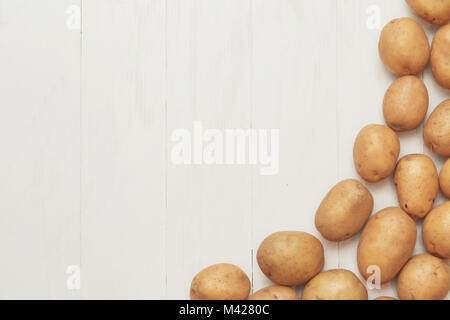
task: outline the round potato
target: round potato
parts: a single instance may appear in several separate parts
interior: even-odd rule
[[[434,208],[427,216],[424,221],[422,229],[422,239],[427,250],[432,254],[445,259],[450,259],[450,201],[442,204]]]
[[[440,188],[443,194],[448,198],[450,198],[450,159],[448,159],[445,163],[440,172],[439,179]]]
[[[398,300],[392,297],[386,296],[379,296],[381,297],[377,297],[377,298],[373,300]]]
[[[342,241],[350,238],[361,230],[372,212],[374,203],[373,198],[369,190],[358,180],[348,179],[340,182],[331,189],[320,204],[315,216],[315,226],[325,239],[332,241]]]
[[[261,244],[257,252],[257,262],[263,273],[273,282],[280,285],[291,286],[296,286],[304,283],[316,275],[322,270],[324,263],[324,250],[320,241],[316,238],[308,233],[296,231],[285,231],[275,233],[268,236]]]
[[[400,273],[397,282],[397,289],[400,300],[441,300],[446,296],[450,288],[450,272],[449,267],[446,262],[438,258],[428,254],[423,254],[415,256],[409,260]]]
[[[432,43],[431,54],[431,61],[430,59],[432,73],[437,83],[446,89],[450,89],[450,28],[450,24],[447,24],[439,29],[436,33]]]
[[[364,285],[353,272],[343,269],[335,269],[320,273],[308,282],[303,291],[302,296],[302,300],[368,300],[368,294]]]
[[[415,218],[423,218],[431,211],[434,201],[438,194],[439,188],[439,183],[437,170],[432,159],[426,155],[420,154],[412,154],[402,157],[397,165],[394,176],[394,182],[396,186],[398,198],[401,208],[410,215]]]
[[[411,256],[415,245],[417,232],[415,222],[404,211],[396,207],[389,207],[378,212],[371,218],[362,232],[357,251],[357,259],[359,271],[366,280],[372,275],[376,268],[379,268],[380,283],[383,284],[392,280]]]
[[[428,22],[432,24],[440,25],[445,24],[450,20],[450,2],[447,0],[406,0],[409,6],[423,19]]]
[[[398,132],[417,129],[424,120],[426,116],[429,104],[429,97],[427,89],[422,80],[415,76],[403,76],[394,81],[388,89],[384,97],[383,104],[383,113],[385,121],[390,128]]]
[[[423,133],[424,141],[428,148],[437,154],[441,156],[450,157],[450,100],[446,100],[436,107],[426,122]]]
[[[399,139],[394,131],[387,127],[382,125],[371,124],[366,126],[360,131],[355,140],[353,152],[354,163],[357,171],[362,178],[369,182],[377,182],[389,176],[394,171],[400,150],[400,144]]]
[[[391,21],[382,30],[379,41],[379,54],[385,66],[392,72],[398,75],[404,75],[417,74],[423,71],[428,64],[430,53],[430,49],[428,39],[422,27],[415,21],[409,18],[399,18]]]
[[[299,296],[295,290],[289,287],[281,286],[272,286],[257,290],[254,294],[250,296],[248,300],[299,300]]]
[[[250,292],[250,281],[247,275],[237,266],[230,264],[215,264],[204,269],[195,276],[191,284],[190,294],[191,300],[246,300]]]

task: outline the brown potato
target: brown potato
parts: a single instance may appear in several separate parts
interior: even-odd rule
[[[332,241],[342,241],[350,238],[361,230],[372,212],[374,203],[373,198],[369,190],[358,180],[348,179],[340,182],[331,189],[320,204],[315,216],[315,226],[325,239]]]
[[[391,21],[384,27],[381,33],[379,43],[379,54],[386,67],[392,72],[398,75],[404,75],[417,74],[423,71],[428,64],[430,53],[430,49],[428,39],[422,27],[415,21],[409,18],[399,18]]]
[[[443,194],[448,198],[450,198],[450,159],[448,159],[445,163],[440,172],[439,178],[440,188]]]
[[[257,290],[254,294],[250,296],[248,300],[299,300],[299,296],[295,290],[289,287],[281,286],[272,286]]]
[[[446,24],[450,19],[450,2],[447,0],[405,0],[409,5],[421,18],[430,23],[438,25]]]
[[[422,80],[415,76],[403,76],[394,81],[385,94],[383,102],[383,113],[385,121],[390,128],[398,132],[416,129],[424,120],[426,116],[429,104],[429,97],[427,89]]]
[[[261,244],[257,252],[257,261],[262,271],[270,280],[279,285],[292,286],[303,284],[321,271],[324,264],[324,250],[320,241],[316,238],[308,233],[296,231],[285,231],[275,233],[268,236]]]
[[[216,264],[208,267],[199,272],[194,278],[191,283],[190,296],[192,300],[246,300],[250,292],[250,281],[247,275],[236,265],[222,263],[224,264]]]
[[[424,141],[425,143],[432,151],[441,156],[450,156],[450,100],[446,100],[436,107],[426,122],[423,133]]]
[[[302,296],[302,300],[368,300],[368,294],[364,285],[353,272],[343,269],[335,269],[320,273],[308,282],[303,291]]]
[[[415,245],[417,232],[415,223],[404,211],[396,207],[389,207],[378,212],[370,219],[363,231],[358,245],[357,254],[358,267],[361,274],[366,279],[372,275],[369,267],[376,266],[380,269],[380,283],[383,284],[392,280],[411,256]]]
[[[353,152],[354,163],[357,171],[362,178],[369,182],[377,182],[389,176],[394,171],[400,150],[400,144],[399,139],[394,131],[387,127],[382,125],[371,124],[364,127],[359,133],[355,141]]]
[[[447,24],[439,29],[436,33],[433,40],[432,44],[431,53],[431,67],[432,73],[437,83],[446,89],[450,89],[450,24]]]
[[[428,254],[423,254],[412,257],[401,271],[398,278],[397,285],[397,289],[400,300],[441,300],[446,296],[450,288],[450,272],[449,267],[446,262],[438,258]]]
[[[423,218],[431,211],[434,201],[438,194],[439,188],[439,183],[437,170],[432,159],[426,155],[420,154],[405,155],[398,163],[394,176],[394,182],[396,186],[398,198],[401,208],[410,215],[415,218]]]
[[[426,249],[432,254],[445,259],[450,259],[450,201],[442,204],[434,208],[427,216],[424,221],[422,229],[422,236]]]
[[[386,296],[379,296],[381,297],[377,297],[377,298],[373,300],[398,300],[392,297]]]

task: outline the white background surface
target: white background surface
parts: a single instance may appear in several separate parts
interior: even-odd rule
[[[403,0],[166,0],[0,0],[0,284],[0,298],[144,298],[188,298],[190,281],[199,270],[213,263],[228,262],[239,265],[251,278],[255,290],[269,284],[257,266],[255,254],[259,244],[269,233],[282,230],[301,230],[318,235],[313,223],[315,211],[326,192],[341,179],[357,177],[352,160],[353,141],[358,131],[367,123],[383,123],[381,105],[384,92],[395,77],[386,70],[378,58],[377,45],[380,30],[375,27],[378,16],[380,27],[395,17],[415,16]],[[191,129],[194,120],[201,120],[206,128],[272,128],[280,130],[280,171],[276,176],[261,176],[256,166],[176,166],[170,162],[171,134],[177,128]],[[341,267],[356,272],[356,238],[337,244],[322,240],[326,251],[326,269]],[[368,186],[375,197],[375,211],[398,203],[392,179]],[[424,146],[420,130],[401,135],[401,154],[424,152],[432,156],[439,169],[445,160],[432,155]],[[430,92],[430,111],[450,94],[435,84],[429,69],[422,76]],[[81,290],[68,290],[66,270],[69,265],[81,266]],[[81,29],[69,29],[71,13],[66,11],[72,4],[81,8]],[[370,298],[396,294],[393,282],[369,293]],[[431,38],[436,29],[421,21]],[[414,253],[424,252],[420,236]]]

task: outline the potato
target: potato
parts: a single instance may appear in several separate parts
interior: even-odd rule
[[[377,298],[373,300],[398,300],[392,297],[386,296],[379,296],[381,297],[377,297]]]
[[[302,300],[368,300],[368,294],[364,285],[353,272],[343,269],[335,269],[320,273],[309,281],[305,287],[302,294]]]
[[[191,284],[190,294],[191,300],[246,300],[250,292],[250,281],[247,275],[236,265],[222,263],[224,264],[216,264],[208,267],[199,272],[194,278]]]
[[[299,296],[295,290],[289,287],[281,286],[271,286],[259,290],[250,296],[248,300],[299,300]]]
[[[385,66],[392,72],[398,75],[404,75],[417,74],[423,71],[426,67],[428,63],[430,55],[430,49],[428,39],[422,27],[415,21],[409,18],[399,18],[391,21],[382,30],[379,41],[379,55]]]
[[[410,215],[415,218],[423,218],[431,211],[434,201],[438,194],[439,188],[439,183],[437,170],[432,159],[426,155],[420,154],[405,155],[398,163],[394,176],[394,182],[396,186],[398,198],[401,208]]]
[[[372,212],[374,203],[373,198],[370,192],[360,181],[349,179],[340,182],[331,189],[320,204],[315,216],[315,224],[317,229],[325,239],[332,241],[342,241],[350,238],[361,230]]]
[[[447,89],[450,89],[450,25],[448,24],[439,29],[436,33],[433,40],[431,50],[431,67],[432,73],[437,83],[441,86]]]
[[[268,236],[261,244],[257,252],[257,261],[262,271],[270,280],[279,285],[292,286],[296,286],[304,283],[316,275],[322,270],[324,263],[324,250],[320,241],[316,238],[308,233],[296,231],[285,231],[275,233]]]
[[[450,272],[449,267],[446,262],[438,258],[428,254],[423,254],[412,257],[400,272],[397,283],[397,289],[400,300],[441,300],[446,296],[450,288]]]
[[[390,128],[398,132],[416,129],[424,120],[426,116],[429,104],[429,97],[427,89],[422,80],[415,76],[403,76],[394,81],[385,94],[383,102],[383,113],[385,121]]]
[[[381,125],[372,124],[364,127],[358,134],[354,144],[353,154],[354,162],[357,171],[362,178],[369,182],[377,182],[389,176],[394,171],[400,150],[400,144],[399,139],[393,130],[385,126]]]
[[[449,157],[450,155],[450,100],[446,100],[436,107],[426,122],[424,127],[423,136],[425,144],[434,152],[439,155]]]
[[[421,18],[430,23],[438,25],[446,24],[450,19],[450,2],[447,0],[405,0],[408,4]]]
[[[450,259],[450,201],[442,204],[434,208],[427,216],[424,221],[422,228],[422,239],[427,250],[432,254],[445,259]]]
[[[357,254],[357,259],[359,271],[365,279],[369,278],[372,274],[373,270],[368,267],[377,266],[380,271],[380,283],[383,284],[392,280],[411,256],[415,245],[417,232],[415,222],[404,211],[397,207],[390,207],[382,210],[375,214],[369,221],[363,231],[358,245]]]
[[[439,178],[440,188],[443,194],[448,198],[450,198],[450,159],[448,159],[445,163],[440,172]]]

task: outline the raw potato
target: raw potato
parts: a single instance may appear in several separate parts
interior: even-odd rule
[[[368,300],[368,294],[364,285],[353,272],[343,269],[335,269],[320,273],[308,282],[303,291],[302,296],[302,300]]]
[[[401,158],[397,166],[394,176],[394,182],[396,186],[398,198],[401,208],[410,215],[415,218],[423,218],[431,211],[434,201],[438,194],[439,188],[439,183],[437,170],[432,159],[426,155],[420,154],[412,154]]]
[[[358,267],[361,274],[365,279],[369,278],[374,272],[373,267],[377,266],[381,272],[380,276],[381,284],[391,281],[397,274],[412,254],[415,245],[417,232],[415,223],[404,211],[397,207],[389,207],[378,212],[370,219],[363,231],[358,245],[357,254]]]
[[[446,24],[450,19],[450,1],[446,0],[406,0],[410,7],[423,19],[430,23],[438,25]]]
[[[424,120],[426,116],[429,104],[429,97],[427,89],[422,80],[415,76],[403,76],[394,81],[385,94],[383,102],[383,113],[385,121],[390,128],[398,132],[416,129]]]
[[[446,262],[438,258],[428,254],[421,254],[423,255],[418,255],[409,260],[398,276],[397,287],[398,293],[400,300],[440,300],[445,298],[450,288],[450,272],[449,267]]]
[[[441,170],[439,178],[440,187],[443,194],[448,198],[450,198],[450,159],[448,159],[445,163]]]
[[[362,178],[369,182],[377,182],[389,176],[394,171],[400,150],[400,144],[399,139],[394,131],[387,127],[382,125],[371,124],[363,128],[359,133],[355,141],[353,152],[354,163],[357,171]]]
[[[340,182],[331,189],[320,204],[315,216],[315,226],[325,239],[332,241],[342,241],[350,238],[361,230],[372,212],[374,203],[373,198],[369,190],[358,180],[348,179]]]
[[[450,100],[446,100],[434,109],[427,121],[424,127],[423,135],[425,144],[434,152],[439,155],[449,157],[450,155]]]
[[[324,250],[320,241],[316,238],[308,233],[296,231],[285,231],[275,233],[268,236],[261,244],[257,252],[257,261],[262,271],[270,280],[279,285],[292,286],[296,286],[304,283],[316,275],[322,270],[324,263]]]
[[[446,89],[450,89],[450,25],[448,24],[439,29],[436,33],[432,43],[431,54],[431,68],[433,75],[437,83]]]
[[[432,254],[446,259],[450,259],[450,201],[449,201],[434,208],[427,216],[424,221],[422,229],[422,236],[426,249]]]
[[[422,27],[415,21],[409,18],[399,18],[391,21],[384,27],[381,33],[379,43],[379,54],[386,67],[392,72],[398,75],[406,75],[417,74],[423,71],[426,67],[428,63],[430,55],[430,49],[428,39]]]
[[[398,300],[394,298],[393,297],[385,296],[384,296],[379,296],[381,297],[378,297],[374,300]]]
[[[281,286],[271,286],[259,290],[250,296],[248,300],[299,300],[299,296],[295,290],[289,287]]]
[[[250,292],[250,281],[247,275],[237,266],[230,264],[215,264],[200,271],[194,278],[191,284],[190,294],[191,300],[246,300]]]

